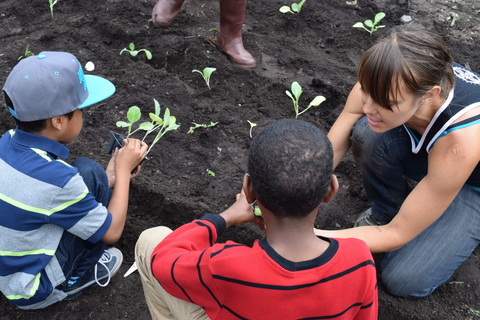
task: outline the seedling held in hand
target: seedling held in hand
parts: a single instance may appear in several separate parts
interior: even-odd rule
[[[205,124],[198,124],[194,122],[191,123],[195,126],[190,127],[188,132],[186,133],[191,134],[193,134],[194,130],[198,128],[205,128],[212,127],[218,124],[218,122],[211,122],[209,125]]]
[[[261,218],[262,214],[262,213],[256,201],[254,201],[251,205],[253,211],[256,216],[260,216]]]
[[[133,124],[140,120],[141,116],[141,111],[137,106],[133,106],[128,109],[127,116],[128,122],[123,121],[119,121],[115,124],[119,127],[127,127],[128,129],[127,138],[139,130],[143,130],[146,132],[142,140],[144,142],[147,136],[156,131],[158,131],[158,133],[150,144],[147,154],[148,154],[156,143],[162,138],[165,133],[169,131],[178,129],[181,126],[176,124],[176,118],[170,115],[170,110],[166,108],[163,119],[160,116],[160,112],[161,110],[160,105],[157,100],[154,99],[155,109],[155,113],[150,113],[149,116],[152,122],[144,122],[139,125],[138,128],[132,131]]]
[[[203,69],[203,72],[195,69],[196,70],[192,70],[192,72],[196,72],[201,74],[209,89],[211,89],[209,83],[211,74],[215,71],[216,71],[216,68],[211,67],[207,67]]]
[[[371,34],[381,28],[385,27],[385,25],[378,25],[379,22],[385,17],[385,13],[384,12],[380,12],[375,15],[374,21],[370,20],[365,20],[364,23],[360,22],[358,22],[352,26],[355,28],[362,28]],[[365,28],[367,27],[371,28],[369,29]]]
[[[316,96],[310,103],[308,107],[301,111],[299,111],[299,98],[303,91],[299,83],[295,81],[294,81],[291,86],[291,92],[287,90],[286,89],[286,94],[292,99],[296,116],[296,118],[303,113],[313,106],[317,106],[319,105],[326,100],[325,97],[321,96]]]
[[[125,48],[120,51],[120,55],[124,52],[129,52],[131,56],[135,57],[136,56],[141,52],[144,52],[148,60],[152,60],[152,56],[151,52],[145,49],[135,50],[135,46],[134,43],[130,43],[128,48],[129,49]]]
[[[291,5],[291,9],[287,6],[283,6],[280,8],[280,12],[284,13],[288,13],[289,12],[293,14],[296,13],[300,13],[301,11],[301,9],[306,0],[302,0],[302,1],[298,3],[294,3]]]

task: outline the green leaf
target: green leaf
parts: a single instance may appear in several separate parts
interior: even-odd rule
[[[301,7],[296,3],[294,3],[290,6],[292,7],[292,11],[299,13],[301,9]]]
[[[167,126],[169,125],[171,120],[170,117],[170,112],[169,108],[166,108],[164,115],[163,121],[164,119],[164,125]]]
[[[129,45],[129,49],[132,50],[136,49],[135,48],[135,47],[134,43],[130,43]]]
[[[155,113],[154,114],[159,117],[160,115],[161,108],[159,103],[156,99],[152,99],[154,100],[155,109]]]
[[[298,82],[294,81],[291,86],[291,90],[294,95],[294,97],[295,95],[297,102],[299,98],[303,91],[301,87]]]
[[[285,94],[286,93],[294,102],[295,100],[295,99],[290,92],[291,91],[286,90]]]
[[[150,122],[144,122],[139,125],[139,129],[143,130],[148,131],[152,130],[154,126],[154,124]]]
[[[163,123],[163,122],[162,118],[159,117],[152,113],[150,113],[149,116],[154,122],[160,125],[164,124]]]
[[[133,50],[135,51],[130,51],[131,56],[133,56],[134,57],[138,55],[139,51]]]
[[[306,0],[302,0],[299,4],[298,2],[299,11],[297,12],[300,12],[302,8],[304,3],[305,3]]]
[[[127,119],[131,122],[129,123],[134,123],[138,121],[141,117],[141,113],[140,108],[136,106],[131,106],[133,107],[130,107],[127,113]]]
[[[317,106],[324,102],[327,99],[323,96],[316,96],[311,102],[308,107],[313,106]]]
[[[365,20],[364,23],[366,26],[371,28],[372,26],[373,28],[373,22],[370,20]]]
[[[204,68],[203,72],[204,76],[207,76],[205,77],[210,78],[211,74],[215,71],[216,71],[216,68],[211,67],[208,67]]]
[[[377,23],[379,22],[387,15],[383,12],[380,12],[376,14],[374,20],[375,20],[375,24],[379,24]]]
[[[129,123],[128,123],[124,121],[118,121],[117,123],[116,121],[116,126],[119,127],[129,127],[133,124]]]
[[[352,26],[352,27],[357,28],[364,28],[364,26],[362,22],[357,22],[357,23]]]
[[[289,13],[287,12],[294,13],[289,9],[291,8],[287,6],[283,6],[280,8],[280,12],[285,13]]]
[[[145,49],[146,56],[148,60],[151,60],[152,59],[152,55],[150,51],[146,50]]]

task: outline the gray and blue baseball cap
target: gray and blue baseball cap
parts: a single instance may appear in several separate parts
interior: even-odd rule
[[[115,86],[109,81],[101,77],[93,75],[84,75],[82,66],[74,55],[64,52],[45,52],[22,59],[13,69],[6,80],[3,90],[11,100],[12,106],[7,106],[14,117],[21,121],[26,122],[47,119],[66,114],[78,109],[92,105],[108,98],[115,92]]]

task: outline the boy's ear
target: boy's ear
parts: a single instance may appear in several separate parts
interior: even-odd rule
[[[328,203],[332,200],[334,196],[337,192],[339,188],[339,184],[337,178],[334,174],[332,174],[330,184],[327,193],[324,198],[323,201],[324,203]]]
[[[242,188],[245,194],[247,202],[251,204],[252,203],[256,200],[256,198],[254,190],[253,191],[251,180],[249,175],[247,174],[245,174]]]
[[[63,116],[59,116],[55,117],[52,118],[46,120],[48,125],[48,121],[51,125],[53,129],[54,128],[58,130],[61,130],[63,127],[65,123],[65,117]]]

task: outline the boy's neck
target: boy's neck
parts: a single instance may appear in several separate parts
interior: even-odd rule
[[[314,225],[312,219],[308,217],[300,219],[279,219],[275,218],[270,221],[266,221],[266,239],[269,244],[279,255],[288,260],[295,262],[307,261],[317,258],[325,252],[329,246],[329,242],[323,240],[317,237],[313,230]]]

